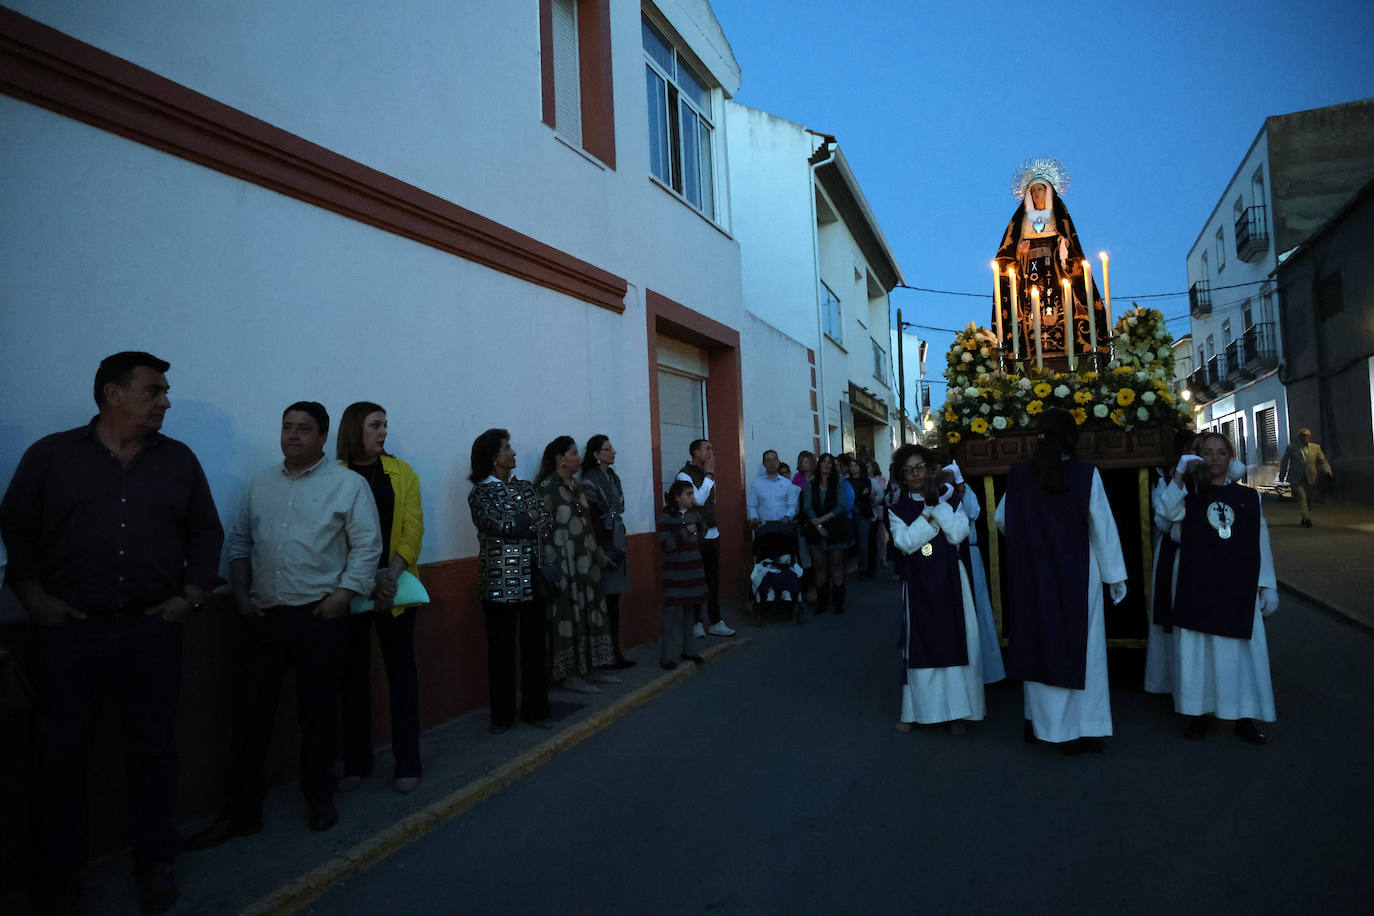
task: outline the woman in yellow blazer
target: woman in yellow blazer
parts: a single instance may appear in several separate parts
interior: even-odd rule
[[[356,402],[345,409],[338,429],[336,447],[339,462],[362,476],[368,483],[377,505],[384,542],[373,594],[375,610],[351,616],[341,672],[341,743],[345,774],[338,783],[339,791],[355,790],[371,773],[373,758],[370,676],[371,666],[371,631],[375,625],[387,676],[390,705],[395,789],[404,794],[414,791],[422,773],[419,752],[419,688],[414,649],[416,606],[394,607],[398,579],[404,570],[416,571],[424,526],[418,477],[409,465],[384,451],[388,421],[384,408],[372,402]]]

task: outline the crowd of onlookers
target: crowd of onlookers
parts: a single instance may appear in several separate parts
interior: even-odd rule
[[[372,772],[371,643],[375,633],[387,676],[395,791],[410,794],[423,777],[415,638],[417,607],[428,600],[416,575],[424,529],[420,480],[409,464],[387,452],[388,413],[376,402],[354,402],[343,411],[329,458],[330,415],[318,401],[298,401],[282,412],[281,460],[249,479],[227,536],[230,595],[238,612],[237,669],[222,811],[184,842],[172,825],[178,778],[174,730],[181,679],[181,622],[224,582],[217,573],[225,537],[206,477],[189,447],[160,433],[168,402],[167,362],[145,352],[122,352],[101,361],[93,388],[98,414],[88,424],[43,438],[27,449],[0,504],[0,536],[8,550],[6,578],[35,623],[31,672],[37,695],[39,805],[32,872],[36,902],[54,912],[76,911],[84,855],[86,779],[97,709],[105,692],[117,693],[126,750],[129,836],[143,912],[165,912],[178,898],[172,863],[181,848],[204,849],[262,830],[266,756],[284,675],[294,676],[300,734],[299,786],[313,831],[336,825],[335,793],[356,789]],[[1114,520],[1096,468],[1077,459],[1073,416],[1051,409],[1040,418],[1035,460],[1013,465],[992,520],[1004,535],[1008,644],[1005,669],[989,589],[974,524],[985,509],[946,454],[914,444],[897,449],[887,479],[873,461],[802,451],[792,472],[770,448],[747,490],[747,520],[758,544],[779,533],[804,575],[794,597],[821,613],[846,611],[846,580],[891,565],[901,582],[903,684],[898,729],[943,722],[956,732],[984,716],[983,686],[1009,674],[1025,682],[1026,740],[1060,744],[1073,753],[1099,750],[1112,729],[1106,675],[1104,585],[1115,603],[1126,594],[1126,571]],[[502,734],[516,723],[550,729],[550,688],[592,694],[621,681],[620,598],[630,587],[624,493],[609,438],[559,436],[545,446],[533,481],[519,480],[509,432],[490,428],[472,442],[469,507],[479,540],[478,585],[487,638],[491,733]],[[1257,722],[1275,718],[1262,618],[1277,607],[1267,533],[1254,490],[1234,484],[1234,450],[1223,436],[1181,437],[1154,490],[1155,567],[1146,690],[1171,693],[1192,738],[1206,737],[1208,715],[1236,721],[1237,735],[1262,744]],[[657,522],[663,589],[662,668],[703,661],[692,640],[735,635],[721,613],[714,457],[711,441],[698,438],[666,494]],[[1294,461],[1317,464],[1308,443]]]

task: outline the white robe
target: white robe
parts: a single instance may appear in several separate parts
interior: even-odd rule
[[[1255,588],[1256,598],[1251,639],[1219,636],[1173,625],[1176,644],[1172,673],[1175,710],[1181,714],[1191,716],[1211,714],[1219,719],[1232,720],[1244,718],[1275,722],[1276,717],[1260,588],[1275,589],[1277,585],[1266,521],[1261,513],[1259,533],[1260,569]],[[1161,495],[1162,516],[1173,524],[1175,536],[1186,513],[1186,490],[1171,481]]]
[[[968,574],[962,562],[958,561],[968,664],[954,667],[907,669],[907,680],[902,689],[901,721],[928,724],[964,719],[979,720],[984,719],[985,709],[978,625]],[[924,514],[908,526],[894,512],[890,516],[893,543],[902,553],[910,555],[939,535],[956,547],[968,536],[969,522],[965,514],[955,512],[948,504],[938,503],[928,511],[937,524],[931,524]],[[902,597],[906,626],[910,627],[910,604],[904,583]]]
[[[1084,737],[1103,737],[1112,735],[1112,726],[1107,668],[1103,584],[1125,581],[1127,573],[1117,529],[1098,471],[1093,468],[1089,508],[1089,559],[1087,580],[1088,622],[1085,674],[1085,685],[1082,690],[1054,686],[1032,681],[1024,682],[1024,715],[1032,724],[1036,737],[1046,742],[1061,743]],[[1005,497],[997,506],[994,522],[1005,535]]]
[[[1175,685],[1174,676],[1177,650],[1177,628],[1167,633],[1153,621],[1153,608],[1147,608],[1149,623],[1144,678],[1144,688],[1146,692],[1161,694],[1173,694]],[[1169,483],[1167,477],[1156,482],[1151,499],[1154,529],[1157,539],[1153,557],[1152,584],[1156,582],[1160,551],[1160,538],[1167,538],[1177,534],[1171,522],[1164,516],[1162,496]],[[1170,574],[1170,590],[1171,597],[1176,587],[1178,565],[1176,552]]]
[[[981,516],[981,503],[971,486],[966,488],[960,507],[970,522],[969,530],[970,576],[979,630],[984,683],[988,684],[1003,680],[1006,675],[992,606],[987,574],[977,539],[977,531],[973,523]],[[954,495],[952,486],[946,495],[941,497],[943,502]]]

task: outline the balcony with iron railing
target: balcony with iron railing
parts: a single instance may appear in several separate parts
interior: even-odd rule
[[[1204,404],[1212,399],[1212,395],[1208,387],[1206,366],[1202,366],[1189,375],[1185,382],[1185,386],[1191,393],[1193,403]]]
[[[1215,354],[1207,360],[1207,376],[1209,389],[1214,395],[1219,396],[1235,389],[1234,380],[1230,379],[1227,371],[1226,358],[1224,354]]]
[[[1277,348],[1274,322],[1261,322],[1247,327],[1240,339],[1242,352],[1236,367],[1250,378],[1254,378],[1277,367]]]
[[[1244,209],[1238,217],[1235,224],[1235,243],[1237,258],[1246,261],[1258,260],[1268,251],[1269,243],[1267,230],[1266,207],[1262,205],[1255,205]]]
[[[1203,317],[1211,313],[1211,301],[1209,285],[1208,281],[1200,280],[1193,284],[1189,291],[1190,309],[1190,315],[1194,318]]]

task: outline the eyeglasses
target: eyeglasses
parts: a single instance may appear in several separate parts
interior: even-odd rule
[[[926,468],[926,464],[922,463],[921,464],[905,465],[901,468],[902,473],[914,472],[919,470],[923,470]]]

